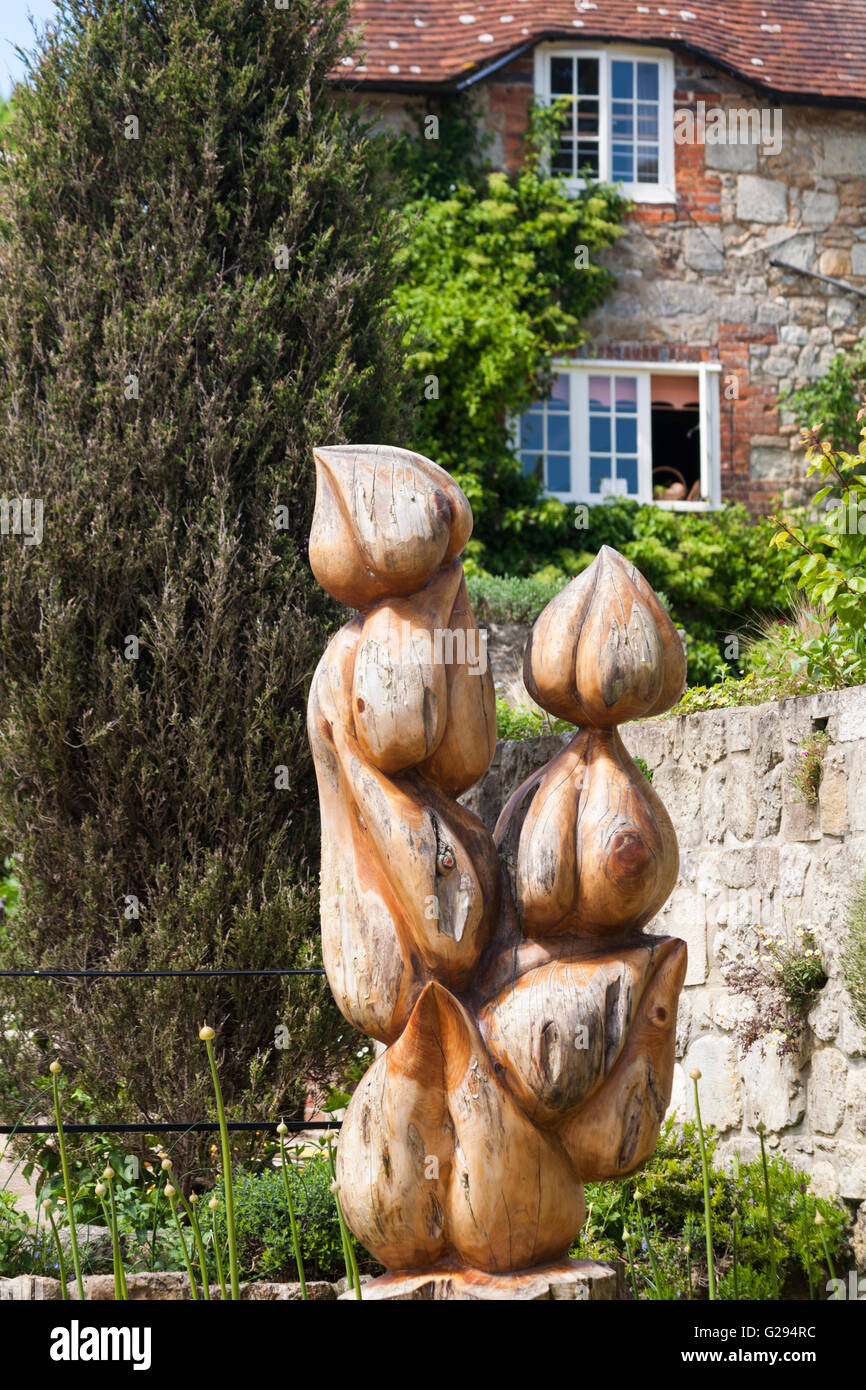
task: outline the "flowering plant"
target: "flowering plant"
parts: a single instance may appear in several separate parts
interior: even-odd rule
[[[751,959],[730,963],[725,970],[726,981],[733,992],[747,996],[757,1007],[739,1026],[736,1037],[744,1051],[759,1042],[763,1053],[768,1045],[776,1049],[780,1056],[797,1054],[805,1027],[807,1012],[826,982],[821,953],[823,934],[816,928],[800,919],[788,934],[767,932],[758,926],[759,949]]]

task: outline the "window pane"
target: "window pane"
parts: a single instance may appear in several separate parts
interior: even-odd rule
[[[520,455],[524,473],[540,476],[548,491],[566,494],[570,493],[570,373],[558,372],[552,376],[550,396],[534,405],[522,416],[520,424]]]
[[[568,454],[550,454],[547,460],[547,487],[550,492],[569,493],[571,489],[570,484],[570,462]]]
[[[652,182],[658,182],[659,177],[658,168],[658,158],[657,147],[645,147],[641,146],[638,151],[637,176],[639,181]]]
[[[616,447],[618,458],[617,473],[621,475],[619,454],[637,454],[637,415],[618,415],[616,422]],[[589,446],[592,448],[592,441]]]
[[[632,145],[614,144],[612,159],[612,181],[634,182],[634,166]]]
[[[658,64],[651,62],[637,62],[637,95],[639,99],[651,100],[657,100],[659,96],[659,73]]]
[[[521,450],[527,450],[540,451],[543,447],[543,417],[541,413],[533,411],[524,414],[521,420],[520,443]]]
[[[610,457],[590,455],[590,491],[594,493],[602,492],[602,483],[611,477],[611,462]]]
[[[597,135],[599,131],[599,103],[595,101],[581,100],[577,106],[578,119],[577,124],[579,135]]]
[[[589,376],[589,397],[590,409],[610,409],[611,400],[610,389],[610,378],[606,376]]]
[[[597,58],[579,58],[577,63],[578,83],[578,92],[582,95],[599,95],[599,63]]]
[[[633,104],[626,102],[614,102],[612,104],[612,113],[611,128],[613,137],[630,140],[634,137],[633,120]]]
[[[554,95],[573,94],[573,59],[564,57],[552,57],[550,73],[551,79],[551,91]]]
[[[548,439],[547,446],[549,451],[558,452],[568,452],[570,447],[569,418],[567,414],[556,414],[551,411],[548,415]]]
[[[588,168],[591,176],[598,177],[599,173],[599,153],[598,144],[591,144],[584,142],[579,142],[577,148],[577,166],[580,171]]]
[[[638,127],[637,132],[639,140],[654,141],[658,139],[658,107],[654,105],[649,105],[638,103]]]
[[[638,491],[638,471],[636,458],[617,458],[617,479],[625,482],[629,495],[636,495]]]
[[[590,451],[594,453],[601,453],[609,451],[611,447],[611,428],[609,415],[591,415],[589,419],[589,429]]]
[[[617,376],[615,380],[615,391],[616,407],[618,412],[627,411],[637,411],[637,378],[633,376]]]
[[[634,66],[631,61],[614,60],[611,64],[611,93],[613,98],[633,98],[633,72]]]
[[[552,165],[552,172],[570,177],[574,174],[574,144],[567,140],[561,140],[560,144],[553,156]]]

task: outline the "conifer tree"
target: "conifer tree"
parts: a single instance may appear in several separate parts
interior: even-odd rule
[[[317,811],[304,720],[306,688],[336,614],[310,574],[305,552],[314,492],[313,444],[349,440],[404,443],[399,353],[385,310],[397,231],[363,125],[341,108],[327,80],[350,49],[343,0],[60,0],[58,24],[42,35],[7,129],[0,166],[0,495],[8,504],[7,534],[0,536],[0,839],[20,853],[21,903],[0,941],[6,968],[229,969],[317,964]],[[253,979],[0,982],[3,1109],[14,1113],[50,1052],[63,1058],[103,1119],[201,1117],[210,1093],[196,1038],[203,1017],[219,1031],[223,1080],[236,1115],[252,1118],[299,1100],[303,1077],[330,1072],[352,1042],[321,981]]]

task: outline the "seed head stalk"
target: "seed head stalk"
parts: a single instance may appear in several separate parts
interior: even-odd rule
[[[173,1219],[179,1238],[190,1285],[191,1293],[193,1300],[198,1301],[198,1289],[187,1246],[177,1211],[177,1192],[170,1180],[166,1185],[164,1190],[170,1206]]]
[[[51,1228],[55,1249],[57,1254],[61,1291],[61,1300],[68,1301],[68,1294],[65,1259],[61,1242],[54,1218],[52,1202],[47,1198],[42,1204]]]
[[[55,1060],[50,1065],[49,1070],[51,1074],[54,1109],[69,1224],[73,1264],[79,1300],[85,1302],[85,1297],[81,1269],[67,1152],[60,1111],[58,1077],[61,1070],[61,1063]]]
[[[295,1257],[302,1300],[306,1301],[307,1297],[306,1283],[294,1204],[291,1193],[285,1149],[285,1137],[287,1130],[285,1123],[281,1121],[277,1131],[279,1136],[282,1176],[289,1214],[292,1243]]]
[[[765,1144],[766,1127],[762,1121],[756,1127],[759,1136],[764,1187],[767,1212],[767,1230],[768,1250],[773,1288],[775,1301],[779,1300],[779,1285],[775,1251],[774,1229],[771,1194]]]
[[[708,1297],[711,1301],[716,1299],[716,1289],[713,1253],[712,1222],[710,1201],[709,1168],[699,1102],[698,1081],[701,1075],[700,1071],[696,1069],[690,1073],[693,1082],[696,1117],[698,1131],[703,1181],[705,1234],[708,1269]]]
[[[240,1290],[234,1212],[234,1197],[232,1180],[231,1157],[226,1117],[220,1083],[213,1048],[214,1029],[205,1024],[200,1030],[199,1035],[206,1045],[213,1083],[220,1129],[229,1255],[229,1266],[232,1300],[240,1301]]]

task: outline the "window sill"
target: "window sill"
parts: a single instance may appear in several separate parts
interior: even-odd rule
[[[718,504],[708,500],[693,501],[647,498],[623,494],[621,498],[611,498],[609,494],[591,494],[589,497],[546,491],[544,495],[553,498],[566,504],[574,504],[595,507],[604,505],[610,500],[625,500],[634,502],[642,506],[651,505],[663,510],[698,513],[718,510]]]
[[[653,184],[621,182],[613,185],[627,198],[637,204],[676,205],[677,197],[674,189],[661,185]],[[575,196],[586,187],[585,180],[563,178],[562,181],[569,195]]]
[[[708,500],[693,501],[664,499],[652,499],[652,504],[664,510],[687,512],[709,512],[717,509],[716,504]]]

